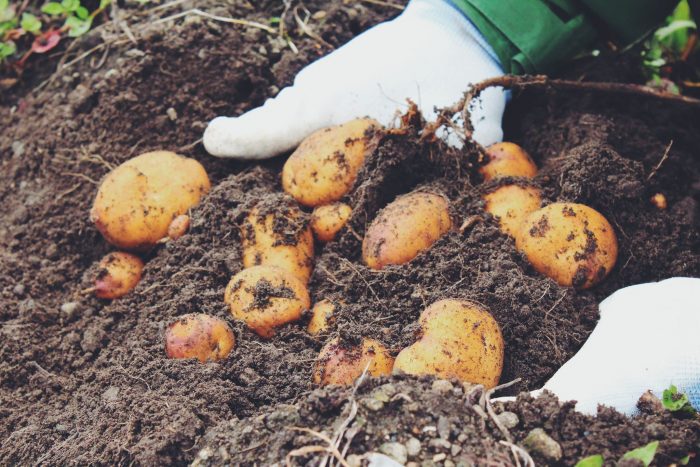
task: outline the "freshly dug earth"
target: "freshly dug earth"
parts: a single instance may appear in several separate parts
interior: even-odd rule
[[[502,328],[507,349],[502,382],[523,378],[509,393],[538,388],[580,347],[597,322],[597,303],[619,287],[678,275],[700,276],[698,197],[700,173],[698,111],[650,100],[573,93],[531,92],[514,99],[506,124],[509,137],[529,150],[541,170],[532,183],[543,189],[547,200],[583,202],[603,213],[615,227],[621,247],[617,266],[602,284],[583,293],[564,288],[534,272],[483,208],[481,193],[508,180],[480,185],[474,165],[476,153],[471,146],[459,151],[419,140],[420,118],[413,114],[402,133],[385,137],[368,159],[352,192],[343,200],[355,208],[348,228],[327,246],[317,245],[316,267],[309,285],[313,303],[325,298],[341,301],[330,335],[312,337],[305,331],[306,320],[283,327],[271,340],[264,340],[230,317],[223,299],[225,285],[242,267],[239,224],[255,203],[279,203],[281,159],[254,165],[213,159],[196,143],[209,119],[220,114],[236,115],[259,104],[291,80],[298,69],[329,50],[308,36],[292,35],[300,54],[264,31],[204,21],[186,22],[144,32],[135,51],[112,56],[94,73],[89,65],[0,113],[0,216],[0,316],[3,344],[0,350],[0,458],[3,463],[97,463],[184,464],[195,458],[236,462],[281,460],[293,449],[320,442],[311,434],[291,431],[297,425],[332,434],[350,396],[349,390],[327,389],[310,392],[314,358],[327,339],[337,336],[352,343],[365,336],[382,341],[394,355],[415,340],[419,313],[440,298],[465,298],[488,306]],[[213,189],[193,212],[189,234],[150,253],[142,281],[133,293],[110,304],[79,293],[90,285],[99,259],[111,249],[87,219],[97,182],[115,165],[139,153],[156,149],[174,150],[200,160],[211,176]],[[392,436],[401,443],[417,436],[432,456],[446,445],[428,440],[440,435],[440,416],[448,417],[448,441],[462,448],[450,457],[514,462],[500,432],[471,409],[463,409],[465,391],[452,389],[449,397],[435,397],[431,381],[396,378],[370,382],[358,389],[358,401],[382,384],[393,384],[396,391],[377,412],[362,405],[355,420],[365,420],[348,453],[375,451]],[[689,453],[700,438],[697,420],[676,420],[664,413],[631,420],[606,409],[594,420],[560,406],[549,396],[536,400],[525,397],[507,407],[521,418],[512,435],[520,442],[533,427],[542,427],[563,446],[563,465],[598,452],[610,459],[652,440],[661,440],[659,463],[670,463]],[[468,219],[465,229],[448,234],[410,263],[372,272],[361,261],[362,236],[376,212],[399,195],[423,186],[450,198],[456,226]],[[205,364],[165,358],[163,334],[167,325],[183,314],[202,312],[229,320],[239,345],[225,362]],[[396,10],[364,3],[305,2],[312,11],[325,10],[326,17],[312,24],[326,41],[337,46],[368,27],[395,14]],[[261,21],[283,13],[276,2],[262,2],[252,10],[242,1],[221,14]],[[658,210],[648,199],[659,191],[668,198],[668,210]],[[656,169],[670,140],[674,142],[667,159]],[[659,430],[644,430],[653,421]]]

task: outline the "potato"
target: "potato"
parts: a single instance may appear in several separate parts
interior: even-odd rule
[[[373,339],[363,338],[359,346],[348,346],[340,342],[338,337],[328,342],[322,349],[317,360],[313,378],[315,383],[320,386],[331,385],[351,385],[362,375],[366,367],[368,376],[378,377],[391,374],[394,361],[385,347],[379,342]]]
[[[246,268],[258,265],[272,266],[281,268],[291,272],[306,284],[311,276],[313,266],[314,248],[313,237],[310,226],[297,206],[282,204],[271,212],[263,212],[257,207],[252,210],[243,222],[242,231],[243,263]]]
[[[107,241],[123,249],[141,251],[149,249],[168,235],[168,228],[173,220],[178,216],[185,213],[199,202],[202,196],[210,190],[210,182],[204,169],[197,161],[166,151],[156,151],[143,154],[127,161],[110,172],[101,183],[90,214],[91,219]]]
[[[176,217],[169,225],[167,235],[168,239],[172,240],[176,240],[180,238],[188,231],[190,224],[190,218],[187,214],[183,214]]]
[[[520,228],[525,218],[531,213],[540,208],[541,202],[541,194],[539,189],[532,187],[523,187],[516,185],[506,185],[498,188],[494,191],[483,196],[485,203],[485,210],[499,219],[500,230],[514,238],[520,232]]]
[[[174,359],[181,359],[196,358],[203,363],[209,360],[216,361],[226,358],[235,346],[235,336],[225,320],[202,313],[184,315],[168,326],[165,335],[165,348],[167,356]]]
[[[485,164],[479,168],[479,173],[483,176],[485,181],[489,181],[495,179],[509,176],[516,177],[526,177],[530,178],[535,176],[537,172],[537,168],[528,153],[521,147],[513,143],[505,142],[493,144],[487,148],[486,152],[489,159]]]
[[[651,201],[653,205],[657,208],[661,210],[663,210],[667,209],[668,205],[667,200],[664,194],[662,193],[657,193],[651,197]]]
[[[328,299],[324,299],[315,304],[311,311],[312,315],[308,325],[307,330],[311,335],[315,336],[321,333],[324,333],[328,331],[329,324],[333,321],[333,314],[335,311],[335,304]]]
[[[123,252],[114,252],[105,256],[99,263],[99,269],[95,281],[95,286],[91,289],[97,297],[105,299],[114,299],[123,296],[135,288],[141,278],[144,263],[140,258],[132,254]]]
[[[225,301],[230,307],[231,314],[236,318],[241,320],[256,333],[262,337],[269,338],[274,335],[275,329],[287,323],[298,320],[304,311],[310,307],[310,299],[306,286],[290,272],[280,268],[268,266],[255,266],[243,270],[234,276],[229,283],[225,291]]]
[[[417,375],[434,375],[443,379],[455,378],[474,384],[482,384],[489,389],[497,385],[502,371],[504,354],[504,343],[499,325],[487,310],[469,301],[453,299],[445,299],[434,303],[424,310],[419,320],[423,333],[419,341],[404,349],[397,356],[393,372]]]
[[[372,133],[381,126],[375,120],[365,118],[352,120],[344,124],[318,130],[306,138],[288,159],[283,168],[282,183],[284,190],[303,205],[313,207],[338,201],[350,191],[363,164],[366,156],[371,149]]]
[[[348,205],[344,203],[333,203],[333,204],[316,207],[313,212],[311,218],[311,227],[318,240],[322,242],[328,242],[333,240],[337,234],[345,225],[351,216],[352,208]]]
[[[406,263],[431,246],[436,241],[451,229],[452,223],[449,213],[449,204],[446,198],[438,194],[421,192],[415,192],[399,197],[380,211],[367,230],[362,247],[363,258],[366,265],[373,269],[380,269],[388,265]]]
[[[615,265],[618,249],[616,236],[611,224],[599,213],[586,205],[571,203],[553,203],[530,214],[521,226],[521,231],[516,237],[516,247],[525,254],[528,260],[537,271],[553,279],[562,286],[571,286],[581,289],[589,288],[603,280]]]

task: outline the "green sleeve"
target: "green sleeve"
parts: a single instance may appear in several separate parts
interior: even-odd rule
[[[604,28],[625,44],[638,40],[663,20],[679,0],[452,0],[453,4],[468,16],[497,54],[505,71],[514,74],[527,74],[550,71],[560,64],[586,49],[597,37],[599,28]]]

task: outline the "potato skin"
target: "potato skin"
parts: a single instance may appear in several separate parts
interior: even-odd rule
[[[300,319],[302,313],[310,307],[310,298],[305,284],[290,272],[280,268],[268,266],[256,266],[242,270],[233,277],[226,288],[224,300],[229,305],[231,314],[237,319],[244,321],[246,325],[263,338],[269,338],[273,336],[277,328],[287,323]]]
[[[449,213],[449,204],[447,198],[433,193],[415,192],[399,197],[380,211],[367,230],[363,242],[362,249],[363,259],[366,265],[373,269],[381,269],[388,265],[404,264],[410,261],[423,251],[429,248],[436,241],[451,229],[452,223]]]
[[[291,204],[287,205],[283,204],[273,212],[262,213],[258,207],[253,208],[244,221],[241,232],[243,252],[243,265],[247,268],[259,265],[273,266],[288,270],[305,283],[309,280],[313,269],[314,247],[313,237],[310,226],[299,208]]]
[[[165,334],[165,350],[168,357],[174,359],[183,359],[196,358],[203,363],[210,361],[218,361],[227,357],[235,345],[235,337],[227,323],[222,319],[205,314],[198,313],[185,315],[169,325]]]
[[[167,151],[157,151],[142,154],[125,162],[109,173],[101,183],[90,214],[91,219],[107,241],[120,248],[135,251],[144,251],[149,249],[168,234],[168,228],[173,219],[186,212],[200,201],[201,197],[210,190],[210,182],[204,168],[195,160]]]
[[[178,216],[171,222],[169,226],[167,235],[170,240],[176,240],[182,237],[188,231],[190,224],[190,218],[187,214],[183,214]]]
[[[385,346],[374,339],[364,338],[359,346],[349,347],[341,343],[339,338],[334,338],[325,345],[319,354],[314,373],[314,383],[320,386],[331,385],[352,385],[362,374],[366,367],[368,376],[378,377],[391,374],[394,362]]]
[[[315,336],[328,331],[329,324],[334,320],[333,315],[335,311],[335,304],[328,299],[324,299],[316,303],[312,309],[312,316],[308,324],[307,330],[309,334]]]
[[[600,213],[585,205],[573,203],[553,203],[530,214],[522,225],[520,234],[516,238],[516,247],[525,254],[528,260],[537,271],[553,279],[562,286],[572,286],[579,289],[586,289],[602,281],[613,268],[616,262],[618,251],[617,239],[614,230],[610,224]]]
[[[333,240],[337,234],[345,225],[349,219],[352,213],[352,208],[348,205],[344,203],[335,203],[327,205],[321,206],[315,208],[311,216],[311,227],[317,239],[322,242],[329,242]]]
[[[400,352],[395,360],[394,371],[417,375],[433,375],[444,379],[455,378],[474,384],[482,384],[489,389],[497,385],[503,368],[504,342],[499,325],[487,310],[476,304],[465,300],[445,299],[434,303],[424,310],[419,320],[423,333],[421,339]]]
[[[501,230],[512,237],[514,237],[519,234],[521,225],[529,214],[540,208],[542,200],[540,190],[533,187],[523,187],[516,185],[503,185],[492,192],[484,195],[483,198],[485,202],[485,210],[494,216],[499,218],[499,225]]]
[[[489,159],[484,166],[479,167],[479,173],[483,176],[485,181],[488,181],[509,176],[516,177],[524,177],[531,178],[535,176],[537,172],[537,167],[532,160],[528,153],[518,145],[510,142],[503,142],[494,144],[485,149]]]
[[[94,292],[97,297],[105,299],[115,299],[123,296],[135,288],[141,278],[144,265],[143,261],[138,257],[132,254],[123,252],[115,252],[107,254],[100,262],[98,271],[95,282]]]
[[[305,139],[288,159],[283,168],[282,175],[282,183],[284,190],[300,203],[306,206],[314,207],[337,201],[350,191],[367,154],[371,149],[371,138],[367,136],[380,127],[379,123],[372,119],[362,118],[349,121],[344,124],[318,130]]]

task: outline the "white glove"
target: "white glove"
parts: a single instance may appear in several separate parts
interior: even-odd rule
[[[309,65],[298,74],[292,86],[284,89],[273,99],[239,117],[218,117],[210,122],[203,139],[206,150],[213,155],[243,159],[259,159],[268,158],[294,148],[313,131],[360,117],[371,117],[388,126],[394,121],[398,111],[405,111],[407,97],[416,102],[426,119],[434,122],[436,115],[434,107],[445,107],[456,103],[472,83],[503,74],[492,50],[471,22],[459,11],[445,0],[413,0],[399,17],[370,29],[327,56]],[[473,109],[472,123],[475,129],[474,138],[484,146],[502,140],[501,118],[506,103],[502,88],[490,88],[483,93]]]
[[[672,384],[689,397],[691,404],[700,410],[700,278],[674,278],[655,283],[641,284],[618,290],[600,304],[601,319],[585,344],[543,387],[558,395],[560,400],[577,400],[577,410],[595,415],[598,404],[603,404],[629,415],[636,411],[636,402],[643,393],[650,389],[658,398]]]

